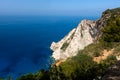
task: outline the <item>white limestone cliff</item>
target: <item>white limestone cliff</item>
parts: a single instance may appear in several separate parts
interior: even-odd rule
[[[52,55],[52,57],[56,60],[67,59],[69,57],[75,56],[78,52],[78,51],[83,49],[87,46],[92,43],[96,40],[98,30],[97,29],[96,25],[96,21],[84,20],[82,20],[80,24],[79,24],[77,28],[75,28],[71,31],[69,32],[67,36],[66,36],[60,41],[56,43],[54,42],[52,43],[50,48],[54,51]]]

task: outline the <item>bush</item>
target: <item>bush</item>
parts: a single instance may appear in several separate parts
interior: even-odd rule
[[[95,69],[95,67],[97,64],[97,63],[93,61],[92,57],[91,57],[86,54],[78,54],[78,55],[68,60],[64,63],[63,63],[59,66],[62,68],[63,72],[64,75],[65,73],[65,77],[66,76],[68,80],[80,80],[78,79],[83,80],[90,80],[94,78],[96,73],[96,70],[95,73],[93,69]]]
[[[117,61],[116,56],[112,55],[109,55],[105,61],[106,63],[110,65],[116,62],[114,61]]]
[[[0,80],[5,80],[2,78],[0,78]]]
[[[114,54],[116,54],[120,53],[120,43],[117,43],[117,44],[114,49]]]
[[[65,42],[62,46],[61,48],[64,52],[65,51],[69,44],[70,43]]]
[[[103,41],[110,42],[120,42],[120,18],[119,14],[116,18],[114,15],[110,15],[112,16],[108,19],[107,24],[103,31],[103,36],[102,37]]]
[[[34,76],[34,74],[28,74],[23,76],[22,76],[16,80],[36,80]]]
[[[95,57],[99,57],[100,55],[100,53],[98,52],[96,52],[92,55]]]

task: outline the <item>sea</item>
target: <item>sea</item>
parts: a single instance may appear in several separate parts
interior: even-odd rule
[[[54,59],[51,57],[52,53],[52,50],[50,50],[50,46],[53,41],[57,42],[62,39],[65,35],[67,35],[69,31],[70,31],[77,26],[80,21],[84,19],[95,20],[99,19],[99,16],[58,16],[41,16],[31,15],[27,16],[21,15],[0,15],[0,78],[6,78],[10,76],[14,80],[19,77],[25,74],[30,73],[35,73],[40,70],[43,69],[47,70],[49,69],[51,64],[54,63]]]

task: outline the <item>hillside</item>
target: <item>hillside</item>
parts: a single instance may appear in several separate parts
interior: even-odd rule
[[[77,28],[73,29],[70,33],[59,42],[57,43],[53,43],[51,49],[52,49],[56,52],[53,53],[53,57],[57,60],[64,60],[66,61],[62,61],[59,65],[52,64],[50,69],[48,71],[42,70],[38,72],[35,74],[28,74],[21,77],[17,80],[105,80],[107,79],[108,80],[105,75],[109,74],[108,73],[108,68],[112,65],[118,60],[120,60],[120,17],[120,8],[115,8],[117,9],[109,9],[104,12],[103,12],[102,16],[99,20],[95,21],[84,20],[79,24]],[[120,80],[118,79],[112,79],[112,78],[109,80]],[[107,77],[111,77],[113,76],[109,76]],[[117,72],[116,74],[113,75],[117,75]]]
[[[99,42],[99,40],[101,37],[102,36],[102,38],[104,38],[104,41],[109,42],[119,42],[120,38],[119,37],[120,34],[118,33],[119,31],[119,27],[116,26],[119,26],[120,22],[119,16],[120,18],[120,13],[119,13],[120,11],[118,7],[117,9],[115,9],[109,10],[109,9],[104,12],[103,12],[102,16],[99,20],[93,21],[87,20],[83,20],[79,23],[77,27],[75,28],[62,39],[58,42],[57,43],[55,42],[52,43],[50,48],[54,51],[52,56],[55,60],[59,60],[63,59],[64,60],[70,57],[77,55],[77,53],[80,51],[78,50],[82,50],[87,46],[92,43],[95,44],[97,42]],[[110,35],[110,30],[112,30],[111,33],[111,34],[114,33],[114,35]],[[103,33],[104,33],[103,37],[102,35]],[[113,27],[115,29],[112,29]],[[113,39],[115,40],[112,40]]]

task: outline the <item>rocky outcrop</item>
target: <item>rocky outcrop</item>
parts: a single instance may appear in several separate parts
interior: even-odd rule
[[[84,47],[85,47],[92,43],[96,41],[98,33],[98,27],[96,26],[96,22],[98,21],[83,20],[82,20],[80,24],[79,24],[77,28],[75,28],[71,31],[70,32],[67,36],[66,36],[60,41],[56,43],[57,42],[54,42],[52,43],[50,48],[54,51],[52,57],[56,60],[67,59],[69,57],[75,56],[78,52],[80,50],[84,49]]]
[[[102,80],[120,80],[120,61],[117,61],[114,65],[110,66],[103,77]]]

